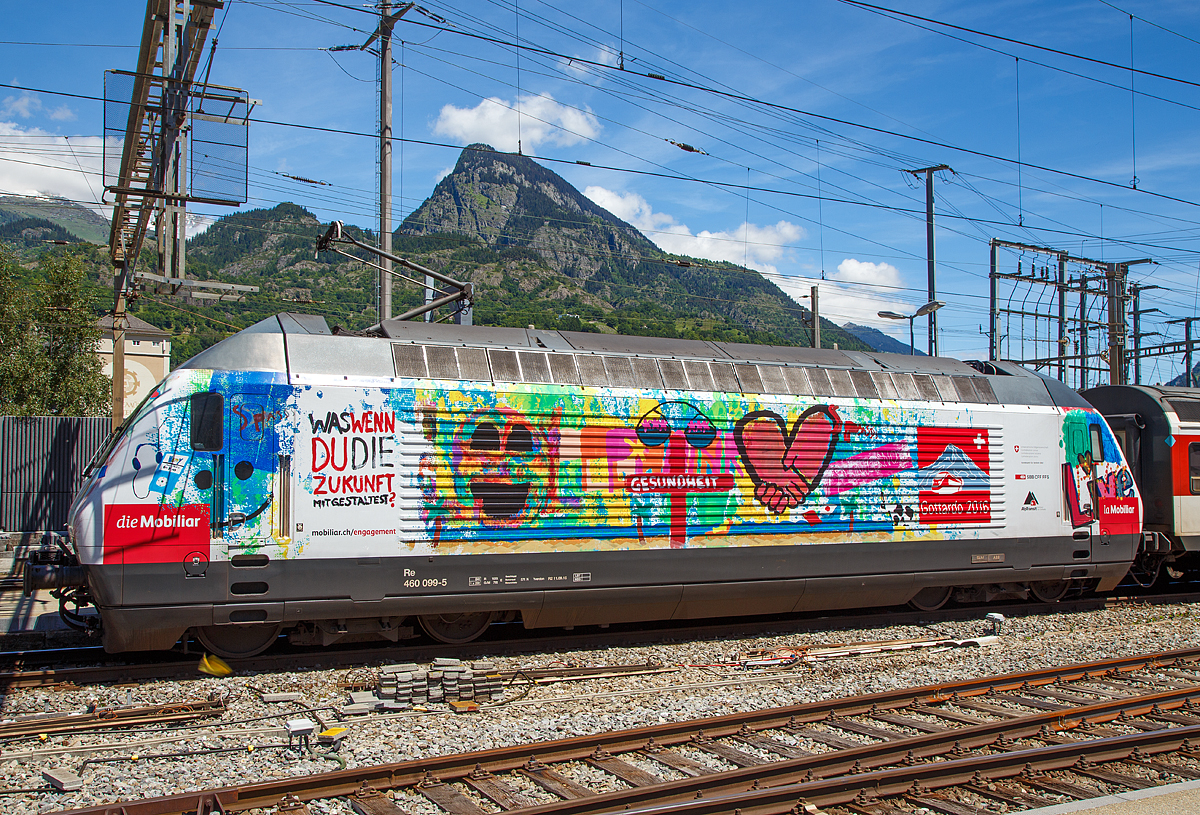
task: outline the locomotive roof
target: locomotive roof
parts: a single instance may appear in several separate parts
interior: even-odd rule
[[[501,327],[464,326],[393,320],[383,321],[370,336],[331,330],[322,316],[284,313],[265,319],[186,361],[181,368],[279,372],[298,383],[312,376],[327,377],[331,375],[390,379],[400,376],[497,381],[568,382],[591,384],[585,371],[599,369],[612,385],[638,386],[638,371],[628,372],[628,360],[658,359],[665,378],[668,366],[711,367],[711,381],[721,390],[801,393],[854,396],[876,391],[875,398],[893,396],[887,383],[898,377],[896,398],[904,398],[905,387],[915,382],[921,394],[908,397],[938,401],[965,401],[1082,406],[1086,404],[1066,386],[1009,363],[985,363],[979,368],[957,359],[882,353]],[[542,373],[522,378],[516,357],[543,367]],[[455,375],[438,375],[449,348],[467,349],[448,356]],[[572,379],[558,379],[559,364],[569,356]],[[764,387],[767,380],[782,382],[787,371],[790,391]],[[798,390],[793,378],[809,380],[814,390]],[[850,382],[852,372],[859,386],[845,385],[846,393],[837,390],[839,381]],[[511,355],[514,376],[499,373]],[[467,372],[483,370],[485,376],[471,376]],[[759,387],[747,387],[747,376]],[[799,368],[812,373],[792,375]],[[826,376],[835,384],[825,386]],[[734,370],[743,381],[740,388]]]

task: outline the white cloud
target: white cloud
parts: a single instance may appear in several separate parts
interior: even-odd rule
[[[78,202],[99,212],[106,218],[110,216],[110,207],[97,205],[96,198],[102,191],[102,156],[103,142],[100,137],[66,137],[50,134],[37,128],[27,128],[13,122],[0,120],[0,194],[14,194],[30,196],[59,196]]]
[[[43,107],[40,99],[27,92],[18,96],[6,96],[0,109],[0,116],[6,117],[29,118]]]
[[[38,97],[28,92],[24,92],[19,96],[6,96],[0,106],[0,118],[12,118],[29,119],[41,112],[48,118],[55,121],[72,121],[77,118],[75,112],[65,104],[53,109],[47,108]]]
[[[434,132],[466,143],[487,143],[501,151],[515,151],[518,147],[518,125],[522,150],[531,154],[542,142],[564,147],[597,137],[601,129],[600,121],[589,111],[569,107],[556,101],[548,94],[520,96],[520,122],[516,103],[494,97],[486,98],[473,108],[463,108],[447,105],[442,108],[433,127]]]
[[[435,185],[452,172],[453,172],[453,166],[447,166],[435,174],[434,181]]]
[[[898,287],[901,282],[899,270],[890,264],[861,261],[853,258],[846,258],[838,266],[832,278],[849,284],[861,284],[881,286]]]
[[[791,248],[808,235],[801,226],[782,220],[775,224],[763,226],[745,223],[733,230],[715,232],[703,230],[695,234],[669,214],[655,211],[643,197],[635,193],[620,193],[597,186],[588,186],[583,193],[596,203],[637,228],[667,252],[719,261],[723,260],[750,267],[764,273],[793,299],[807,307],[811,285],[819,286],[819,311],[822,316],[840,325],[849,322],[872,326],[908,343],[907,323],[878,317],[878,311],[887,310],[908,314],[917,307],[898,298],[904,287],[903,275],[898,268],[888,263],[845,258],[825,280],[780,273],[776,265],[793,261]]]
[[[186,237],[189,239],[205,232],[217,219],[216,217],[188,212],[185,217],[185,223]]]
[[[65,104],[53,109],[48,110],[47,114],[49,118],[55,121],[74,121],[77,117],[73,110]]]
[[[588,186],[583,193],[596,203],[637,228],[664,250],[672,253],[745,265],[768,274],[778,274],[776,263],[784,259],[792,245],[806,237],[806,231],[797,224],[782,220],[773,225],[742,224],[734,230],[716,232],[705,230],[695,233],[668,213],[654,212],[647,200],[635,193],[619,193],[597,186]]]
[[[809,295],[811,286],[819,286],[819,309],[821,316],[840,325],[850,322],[874,327],[907,344],[909,338],[907,322],[880,318],[877,312],[885,310],[908,314],[918,306],[901,301],[897,296],[904,286],[901,272],[894,265],[846,258],[838,265],[837,269],[824,280],[801,277],[787,277],[776,281],[794,300]]]
[[[902,286],[901,274],[895,266],[884,262],[876,263],[846,257],[821,288],[821,311],[840,325],[848,321],[876,327],[890,334],[905,334],[907,326],[878,316],[878,311],[887,310],[911,313],[912,307],[898,302],[896,295]]]

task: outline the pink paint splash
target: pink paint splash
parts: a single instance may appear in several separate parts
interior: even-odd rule
[[[822,483],[827,495],[834,496],[874,481],[891,476],[898,472],[913,468],[911,456],[904,448],[903,443],[891,443],[855,455],[849,458],[831,462],[826,470]]]

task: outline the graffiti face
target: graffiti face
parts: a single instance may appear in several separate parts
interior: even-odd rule
[[[476,412],[455,434],[454,447],[456,481],[482,521],[500,525],[515,525],[526,522],[545,508],[552,487],[554,451],[551,436],[520,413],[507,409]]]
[[[797,418],[788,432],[784,419],[774,412],[758,411],[749,414],[739,421],[735,428],[735,437],[740,455],[748,473],[755,486],[755,498],[775,514],[780,514],[801,504],[817,488],[832,459],[842,423],[834,408],[823,404],[808,409]]]
[[[712,445],[717,436],[717,428],[706,415],[692,404],[680,401],[669,401],[659,404],[643,415],[636,428],[639,441],[648,448],[666,447],[662,470],[658,477],[651,475],[633,476],[627,480],[626,487],[631,493],[644,494],[653,493],[669,495],[672,548],[681,548],[686,545],[688,534],[688,496],[704,493],[726,493],[734,487],[733,475],[728,473],[698,474],[689,467],[689,449],[704,450]]]

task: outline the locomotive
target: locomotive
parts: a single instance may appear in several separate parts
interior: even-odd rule
[[[415,636],[417,626],[442,643],[467,643],[502,618],[541,628],[904,604],[933,610],[951,599],[982,602],[1005,595],[1057,600],[1074,588],[1108,590],[1118,584],[1142,549],[1142,501],[1121,444],[1094,407],[1063,384],[1010,364],[846,351],[388,320],[365,336],[330,328],[322,317],[284,313],[267,319],[205,350],[167,376],[98,454],[73,505],[64,552],[27,567],[31,586],[52,586],[74,602],[95,604],[107,651],[169,649],[190,631],[208,651],[234,659],[260,653],[284,633],[296,644]]]

